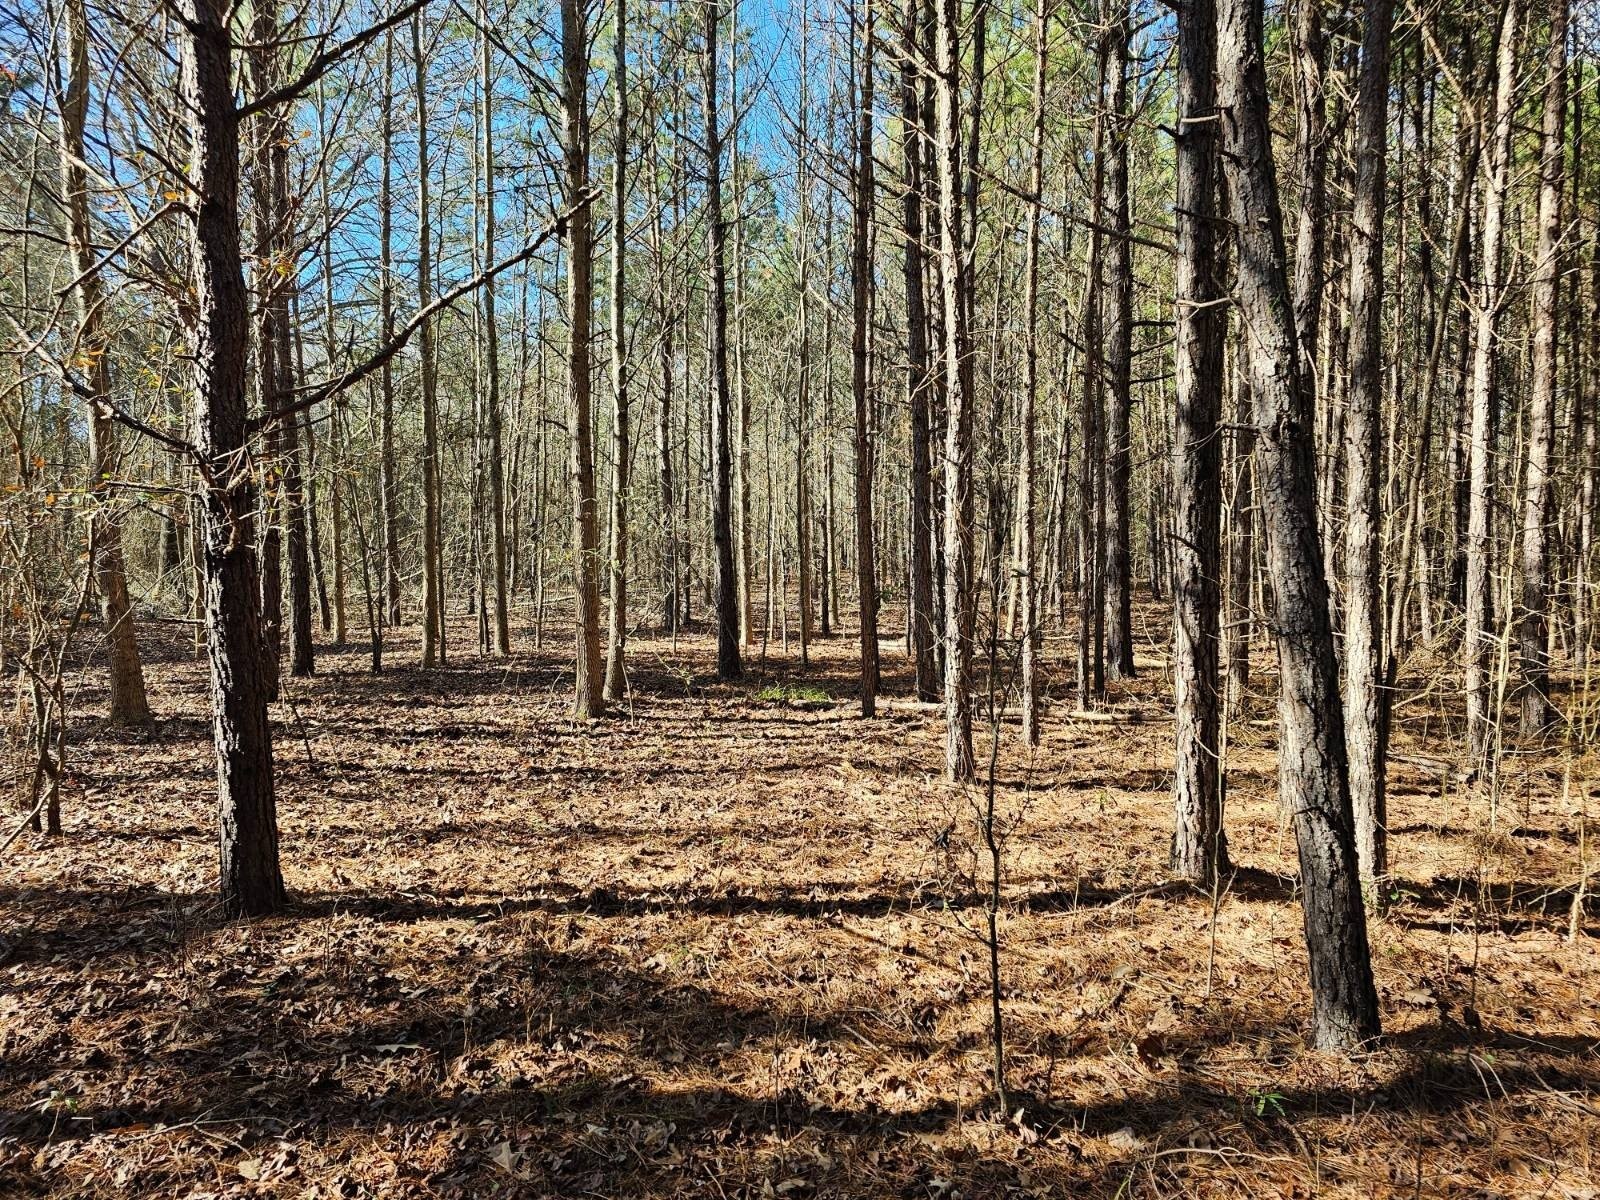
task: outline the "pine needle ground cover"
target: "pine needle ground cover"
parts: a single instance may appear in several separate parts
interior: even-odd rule
[[[160,727],[151,738],[118,735],[96,723],[98,671],[86,671],[64,838],[14,845],[0,876],[0,1195],[23,1197],[1594,1196],[1600,1184],[1600,913],[1585,891],[1599,761],[1558,750],[1507,756],[1495,809],[1447,769],[1457,714],[1420,684],[1395,719],[1390,814],[1394,879],[1370,928],[1386,1038],[1354,1059],[1311,1052],[1293,837],[1277,799],[1268,659],[1256,663],[1257,706],[1231,725],[1226,825],[1235,868],[1215,895],[1169,886],[1171,697],[1153,609],[1137,680],[1096,720],[1057,700],[1031,760],[1004,712],[996,792],[1005,835],[1001,967],[1010,1106],[994,1112],[977,790],[940,782],[941,714],[910,702],[902,655],[885,652],[884,715],[858,720],[853,637],[820,641],[804,674],[774,650],[739,686],[715,683],[707,631],[631,642],[630,703],[601,723],[572,721],[567,637],[495,663],[470,654],[424,675],[403,636],[375,678],[360,646],[328,654],[275,711],[288,916],[235,924],[217,912],[212,758],[204,671],[175,634],[149,668]],[[976,740],[987,764],[987,709]]]

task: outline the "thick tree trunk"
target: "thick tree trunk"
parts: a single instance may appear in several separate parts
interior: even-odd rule
[[[1347,416],[1348,513],[1346,527],[1345,717],[1357,850],[1363,880],[1380,881],[1387,873],[1386,808],[1386,715],[1384,650],[1382,464],[1382,364],[1383,250],[1392,0],[1366,0],[1357,105],[1355,154],[1357,175],[1352,220],[1350,300],[1349,397]]]
[[[1218,259],[1217,184],[1216,33],[1214,0],[1191,0],[1179,11],[1175,309],[1176,403],[1173,456],[1175,502],[1173,554],[1175,711],[1176,717],[1175,824],[1171,861],[1175,876],[1210,887],[1229,863],[1223,826],[1218,679],[1220,596],[1221,416],[1224,335],[1227,321]]]
[[[89,404],[89,492],[96,502],[91,547],[106,636],[109,682],[109,719],[113,725],[145,725],[151,718],[125,574],[120,518],[109,492],[109,482],[119,463],[115,421],[101,403],[111,395],[110,364],[102,322],[103,289],[97,272],[89,205],[89,190],[84,143],[89,93],[89,36],[85,0],[66,0],[65,13],[67,76],[59,100],[62,147],[62,197],[66,210],[69,248],[78,282],[74,289],[78,329],[74,357],[85,364],[83,374],[92,394]]]
[[[1262,0],[1224,0],[1219,9],[1218,102],[1222,114],[1223,158],[1238,249],[1237,303],[1248,329],[1269,564],[1275,596],[1280,670],[1280,787],[1297,836],[1313,1003],[1312,1034],[1320,1048],[1350,1048],[1379,1034],[1379,1021],[1355,849],[1338,675],[1317,521],[1312,446],[1312,389],[1294,329],[1275,169],[1272,161],[1264,55]]]
[[[1527,457],[1523,512],[1523,588],[1520,627],[1522,690],[1521,730],[1525,736],[1537,736],[1546,730],[1557,715],[1549,699],[1549,619],[1551,583],[1551,476],[1554,465],[1558,312],[1565,125],[1568,0],[1549,0],[1549,40],[1544,88],[1538,212],[1538,239],[1532,290],[1532,373],[1527,424]]]
[[[593,253],[592,210],[588,202],[589,134],[587,103],[588,37],[583,0],[560,0],[564,117],[563,129],[566,200],[572,210],[567,221],[569,338],[567,358],[569,398],[570,463],[573,515],[575,617],[576,631],[575,712],[581,719],[602,716],[605,709],[597,573],[599,556],[590,379]]]
[[[722,210],[722,137],[719,124],[717,39],[722,12],[722,0],[708,0],[704,12],[703,89],[709,282],[708,361],[711,408],[713,535],[716,553],[716,616],[718,645],[717,662],[719,679],[732,680],[741,677],[742,669],[732,507],[731,397],[729,384],[727,334],[726,228]]]
[[[180,95],[188,118],[189,154],[196,198],[189,251],[196,318],[191,363],[195,407],[193,430],[205,486],[202,509],[202,554],[218,780],[220,885],[224,909],[232,915],[262,915],[283,907],[285,894],[279,867],[272,754],[254,537],[255,485],[246,464],[246,376],[249,312],[239,246],[239,121],[234,105],[231,38],[221,0],[183,0],[179,13]]]

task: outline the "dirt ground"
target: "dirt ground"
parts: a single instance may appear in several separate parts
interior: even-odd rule
[[[1043,747],[1030,757],[1010,720],[1001,723],[996,798],[1005,828],[1001,964],[1009,1106],[993,1106],[978,790],[942,784],[940,714],[912,703],[904,654],[885,643],[885,711],[870,723],[855,715],[854,633],[820,642],[808,671],[772,647],[738,686],[717,684],[707,635],[632,641],[632,700],[619,715],[587,726],[569,719],[570,649],[564,634],[534,652],[525,626],[509,662],[479,659],[463,626],[447,668],[422,674],[412,632],[389,645],[386,674],[369,675],[364,646],[329,652],[276,710],[282,860],[293,911],[258,923],[225,923],[215,905],[214,797],[204,673],[175,626],[149,652],[159,727],[151,737],[117,735],[97,720],[97,673],[84,672],[64,839],[22,838],[0,862],[0,1196],[403,1197],[1600,1196],[1600,905],[1573,901],[1593,860],[1600,762],[1555,750],[1510,756],[1495,810],[1431,762],[1455,757],[1445,691],[1407,688],[1395,731],[1390,813],[1396,885],[1370,930],[1387,1037],[1356,1061],[1311,1052],[1293,843],[1276,799],[1270,695],[1233,728],[1227,826],[1238,871],[1217,896],[1163,886],[1170,820],[1171,692],[1153,608],[1138,681],[1116,692],[1110,720],[1074,719],[1062,640]],[[988,766],[989,724],[979,721],[979,759]]]

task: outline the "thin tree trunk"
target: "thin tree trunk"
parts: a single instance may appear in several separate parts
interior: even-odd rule
[[[1348,513],[1346,527],[1345,719],[1358,858],[1364,881],[1382,880],[1387,874],[1384,618],[1382,583],[1382,363],[1383,249],[1392,0],[1366,0],[1356,118],[1356,183],[1352,221],[1350,300],[1349,392],[1347,422]]]
[[[1108,240],[1111,276],[1109,318],[1106,335],[1108,390],[1103,439],[1106,499],[1103,573],[1106,671],[1111,679],[1126,679],[1134,676],[1131,609],[1132,576],[1130,487],[1131,483],[1132,332],[1133,265],[1130,232],[1129,159],[1129,12],[1123,0],[1119,0],[1111,35],[1113,55],[1111,134],[1107,170],[1112,237]]]
[[[626,325],[626,239],[627,197],[626,163],[629,145],[626,49],[627,23],[627,0],[617,0],[613,36],[613,85],[615,101],[613,141],[611,271],[611,368],[614,405],[612,439],[613,472],[610,517],[609,604],[605,688],[606,700],[621,701],[626,693],[625,652],[627,629],[628,478],[630,463]]]
[[[852,278],[852,389],[854,408],[856,560],[860,629],[861,715],[874,717],[879,680],[878,637],[878,603],[872,496],[874,447],[872,442],[868,336],[872,278],[870,236],[874,183],[873,158],[873,99],[874,22],[871,0],[865,0],[862,12],[862,56],[856,105],[857,124],[853,211]]]
[[[1532,374],[1529,400],[1522,546],[1523,587],[1520,635],[1523,682],[1521,725],[1524,736],[1539,736],[1553,721],[1556,714],[1549,697],[1551,554],[1551,474],[1553,469],[1556,396],[1557,344],[1565,125],[1568,0],[1549,0],[1549,37],[1544,88],[1538,212],[1538,240],[1532,291]]]
[[[589,138],[587,103],[588,37],[583,0],[561,0],[564,121],[563,130],[567,204],[573,210],[568,220],[568,303],[569,313],[568,374],[573,518],[576,643],[575,713],[582,718],[600,717],[605,711],[597,574],[599,553],[590,380],[593,252],[592,213],[588,200]]]
[[[739,679],[742,669],[732,506],[731,404],[727,339],[728,322],[725,250],[726,230],[722,209],[722,165],[723,143],[719,124],[717,39],[722,13],[722,0],[707,0],[704,14],[703,93],[709,274],[708,386],[711,404],[713,538],[715,542],[717,661],[719,679]]]
[[[1038,661],[1043,642],[1038,614],[1037,555],[1035,544],[1036,441],[1036,411],[1039,377],[1038,307],[1042,205],[1044,182],[1044,131],[1048,36],[1048,0],[1034,0],[1034,60],[1030,156],[1030,192],[1024,274],[1026,338],[1020,433],[1020,459],[1017,483],[1017,582],[1021,631],[1021,718],[1023,741],[1028,747],[1037,746],[1040,739]]]
[[[487,439],[487,480],[490,521],[494,651],[502,657],[510,653],[502,409],[500,392],[499,347],[495,286],[492,280],[482,288],[484,347],[484,404]],[[484,24],[480,39],[480,79],[482,110],[483,232],[483,262],[485,267],[497,261],[496,236],[497,195],[493,103],[492,47],[488,31],[488,6],[480,4],[479,19]]]
[[[444,624],[437,385],[437,355],[434,324],[431,320],[423,322],[419,334],[423,455],[424,549],[423,575],[424,591],[422,666],[429,670],[444,658]],[[418,242],[417,255],[418,305],[424,307],[433,301],[431,201],[427,66],[422,47],[422,17],[419,12],[410,21],[417,121]]]
[[[102,322],[104,292],[98,275],[90,218],[85,133],[89,94],[89,34],[85,0],[66,0],[65,13],[67,76],[59,98],[61,138],[62,196],[66,208],[68,244],[78,281],[74,289],[78,330],[74,357],[85,364],[83,372],[91,393],[88,416],[90,477],[89,492],[95,501],[94,528],[90,540],[106,638],[109,681],[109,719],[113,725],[145,725],[151,718],[125,574],[120,517],[112,500],[108,484],[120,464],[115,422],[102,403],[111,396],[110,364]]]
[[[952,781],[970,781],[975,772],[972,738],[971,666],[975,609],[973,590],[973,397],[965,279],[968,270],[961,208],[962,186],[959,125],[961,93],[960,87],[959,0],[936,0],[937,131],[935,135],[939,200],[939,251],[944,333],[944,375],[949,393],[945,434],[945,496],[944,533],[946,585],[945,636],[945,776]]]
[[[925,302],[923,158],[921,144],[924,136],[916,57],[924,16],[925,0],[904,0],[901,36],[904,47],[901,75],[901,144],[904,180],[903,206],[904,284],[906,307],[910,441],[910,638],[918,700],[932,702],[938,694],[933,565],[934,552],[933,481],[928,321]]]
[[[1515,113],[1517,49],[1522,0],[1508,0],[1502,21],[1497,59],[1495,101],[1482,220],[1479,237],[1482,248],[1482,281],[1477,303],[1471,384],[1467,558],[1465,594],[1466,623],[1463,651],[1469,749],[1480,771],[1487,771],[1491,736],[1497,720],[1491,709],[1491,668],[1496,640],[1492,610],[1492,519],[1494,479],[1494,440],[1495,376],[1499,318],[1506,301],[1502,277],[1502,241],[1511,164],[1511,146]]]
[[[385,361],[380,372],[380,513],[382,525],[384,586],[384,620],[391,625],[398,625],[401,613],[401,586],[399,560],[399,485],[394,426],[394,384],[391,364]],[[384,51],[382,115],[380,119],[382,156],[380,191],[380,277],[379,282],[380,332],[385,342],[394,336],[394,321],[392,238],[393,214],[393,124],[391,106],[393,95],[393,32],[384,33]]]

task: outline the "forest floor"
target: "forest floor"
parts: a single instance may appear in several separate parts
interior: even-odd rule
[[[984,792],[943,785],[941,715],[912,702],[904,655],[885,642],[885,710],[872,722],[856,715],[854,633],[818,643],[810,669],[758,649],[742,684],[717,684],[707,635],[632,641],[632,702],[592,725],[570,720],[568,635],[494,662],[468,652],[471,629],[456,629],[458,659],[425,675],[409,630],[388,648],[386,673],[369,675],[364,646],[329,652],[276,710],[282,856],[293,910],[278,918],[232,924],[217,911],[212,764],[204,670],[175,626],[145,632],[159,728],[150,736],[116,734],[96,718],[98,671],[85,671],[63,839],[22,838],[0,863],[0,1196],[442,1197],[1600,1196],[1600,904],[1573,902],[1595,854],[1588,818],[1600,762],[1554,750],[1509,756],[1495,813],[1424,760],[1456,758],[1444,689],[1406,691],[1394,739],[1391,902],[1370,928],[1386,1038],[1355,1060],[1312,1052],[1293,839],[1277,803],[1270,699],[1233,728],[1227,829],[1238,870],[1216,897],[1166,886],[1172,725],[1159,612],[1151,606],[1139,681],[1115,687],[1110,719],[1079,719],[1058,699],[1036,755],[1002,722],[996,799],[1006,832],[1000,942],[1010,1105],[994,1110],[979,808]],[[988,766],[989,724],[979,721],[979,759]]]

